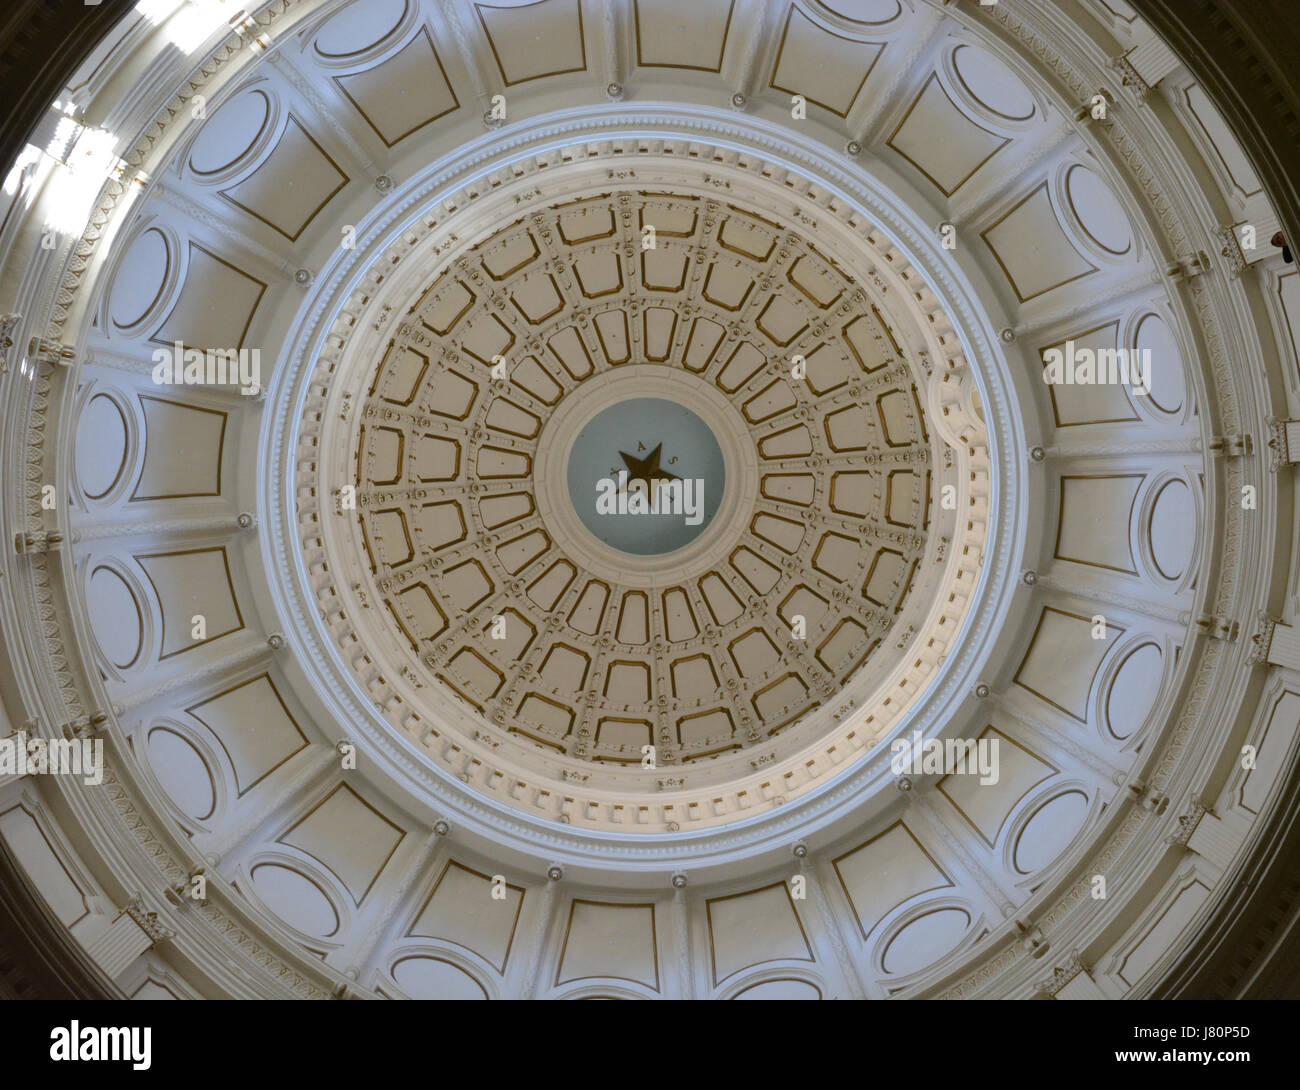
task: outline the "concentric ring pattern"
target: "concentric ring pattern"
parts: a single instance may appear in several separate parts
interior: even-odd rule
[[[0,394],[5,459],[0,619],[9,660],[0,691],[13,732],[104,743],[104,779],[0,773],[0,835],[71,936],[124,992],[141,997],[1138,997],[1158,989],[1235,895],[1248,857],[1266,843],[1300,734],[1292,464],[1300,454],[1300,278],[1269,243],[1279,224],[1246,154],[1191,74],[1123,1],[941,3],[936,0],[500,0],[269,0],[230,24],[213,4],[153,1],[134,10],[60,98],[79,153],[30,147],[4,186]],[[678,405],[715,441],[725,469],[716,514],[672,551],[615,549],[577,516],[567,470],[582,429],[619,404]],[[694,477],[650,412],[600,455],[611,469]],[[992,776],[890,761],[899,738],[997,753]],[[1054,362],[1121,358],[1150,361],[1149,383],[1044,380]]]

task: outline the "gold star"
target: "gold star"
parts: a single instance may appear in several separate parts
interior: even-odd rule
[[[677,480],[677,477],[662,469],[660,465],[662,443],[659,443],[643,460],[620,450],[621,456],[627,468],[630,482],[638,480],[642,481],[649,490],[654,480]]]

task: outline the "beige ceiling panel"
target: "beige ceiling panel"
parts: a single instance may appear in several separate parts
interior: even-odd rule
[[[726,392],[731,393],[741,388],[762,370],[766,363],[766,358],[759,349],[747,341],[742,341],[733,349],[716,378],[717,385]]]
[[[651,672],[648,664],[631,661],[616,661],[611,664],[606,673],[605,695],[615,704],[620,704],[625,708],[648,703],[651,698]]]
[[[803,617],[809,633],[816,633],[827,618],[829,603],[826,599],[812,591],[806,586],[801,585],[794,588],[777,606],[777,614],[789,625],[793,625],[796,617]]]
[[[187,708],[187,712],[211,731],[230,760],[238,793],[243,794],[308,745],[308,741],[268,674],[262,674],[221,692]]]
[[[771,564],[748,548],[737,549],[730,559],[731,566],[744,580],[755,593],[762,595],[768,593],[776,584],[780,577],[780,569]]]
[[[390,427],[363,428],[362,447],[364,464],[372,482],[378,485],[389,485],[397,483],[403,477],[404,467],[405,437],[401,431]]]
[[[865,938],[888,912],[921,893],[952,886],[951,880],[904,822],[897,822],[882,833],[833,861],[833,866],[852,909],[861,934]]]
[[[647,359],[652,362],[664,362],[668,360],[677,326],[677,314],[671,309],[664,307],[650,307],[642,313],[644,351]]]
[[[681,238],[693,237],[699,218],[699,212],[694,203],[666,197],[662,200],[647,199],[639,210],[639,229],[653,225],[658,236]],[[724,233],[730,220],[725,220],[723,227]]]
[[[888,473],[885,512],[887,521],[892,525],[917,528],[925,516],[926,482],[919,474],[911,470],[895,470]]]
[[[491,699],[499,693],[504,683],[504,674],[493,666],[475,648],[462,648],[448,659],[447,669],[464,690],[483,700]]]
[[[961,111],[948,95],[936,76],[932,75],[886,143],[914,166],[946,196],[951,196],[1003,147],[1010,143],[1009,138],[987,130]]]
[[[1008,280],[1019,301],[1024,303],[1094,273],[1098,270],[1074,248],[1061,226],[1045,183],[1024,198],[991,227],[982,232],[982,236]]]
[[[691,755],[685,760],[706,759],[726,749],[736,748],[733,740],[735,732],[734,722],[730,711],[724,708],[718,708],[682,716],[677,720],[677,736],[679,745],[691,751]]]
[[[866,410],[862,406],[852,405],[829,414],[825,419],[825,429],[827,438],[832,449],[835,453],[867,449],[873,442],[877,441],[877,432]]]
[[[657,991],[660,987],[657,948],[655,909],[653,904],[619,904],[574,900],[570,907],[555,984],[589,978],[610,978],[631,980]]]
[[[812,303],[821,310],[827,310],[841,297],[844,289],[839,278],[829,272],[826,265],[807,256],[801,256],[791,266],[787,274],[787,280],[797,288]]]
[[[812,564],[820,571],[834,579],[841,581],[851,580],[857,573],[860,543],[855,539],[833,532],[827,532],[821,538],[813,555]]]
[[[637,63],[641,65],[693,69],[715,72],[720,70],[727,36],[735,7],[734,0],[632,0],[637,49]]]
[[[853,378],[856,369],[847,355],[830,345],[819,345],[805,354],[805,376],[809,387],[815,395],[820,396],[833,391],[844,385]]]
[[[881,369],[894,361],[898,354],[895,346],[884,325],[874,312],[856,318],[843,328],[842,337],[851,354],[863,371],[870,373]]]
[[[424,483],[455,480],[459,474],[461,448],[452,440],[422,433],[416,435],[413,446],[412,471],[417,479]]]
[[[572,270],[578,282],[579,288],[585,298],[596,298],[618,292],[623,286],[622,264],[617,254],[610,252],[580,256],[572,263]]]
[[[487,576],[481,564],[476,560],[471,560],[447,570],[441,584],[453,609],[468,612],[487,597],[495,587]]]
[[[131,499],[137,501],[210,496],[220,496],[227,413],[142,394],[140,401],[145,421],[145,449],[143,465]]]
[[[513,225],[482,247],[481,263],[484,269],[493,280],[504,280],[537,261],[541,255],[541,250],[535,237],[526,227],[515,230]]]
[[[756,692],[752,701],[753,709],[765,725],[776,724],[767,733],[772,733],[785,726],[807,708],[809,697],[807,683],[795,673],[789,673]]]
[[[726,311],[734,312],[740,310],[754,290],[753,270],[740,262],[733,264],[714,263],[710,266],[706,276],[702,292],[705,299]]]
[[[809,103],[818,105],[844,118],[857,99],[884,47],[877,43],[855,41],[827,30],[812,21],[792,4],[787,18],[770,84],[774,89],[804,96]]]
[[[566,210],[557,217],[556,224],[565,245],[576,245],[611,237],[617,229],[614,211],[603,204],[585,204]]]
[[[316,859],[338,877],[358,904],[362,901],[403,837],[404,831],[382,815],[346,785],[340,785],[281,837],[278,842],[297,848]]]
[[[816,492],[816,477],[811,474],[781,473],[772,473],[764,476],[761,481],[760,488],[761,494],[766,498],[802,506],[812,505]]]
[[[678,642],[695,638],[699,633],[698,625],[691,605],[686,595],[682,590],[675,588],[663,594],[663,613],[666,625],[666,634],[669,642]]]
[[[564,301],[554,277],[544,274],[531,277],[526,276],[511,288],[510,297],[514,306],[530,325],[540,324],[560,311],[564,305]],[[575,265],[575,271],[581,282],[581,274]]]
[[[895,549],[881,548],[877,552],[871,563],[863,589],[864,597],[876,604],[885,607],[892,607],[898,598],[908,566],[907,558]]]
[[[894,390],[876,397],[877,414],[885,442],[890,446],[899,447],[920,441],[923,437],[920,416],[916,410],[915,399],[901,390]]]
[[[575,714],[573,709],[537,693],[528,693],[520,704],[519,712],[512,730],[557,748],[563,748],[558,744],[568,737],[572,731]]]
[[[1058,427],[1129,421],[1137,421],[1139,417],[1123,384],[1113,383],[1045,383],[1052,405],[1054,418]],[[1039,354],[1046,368],[1046,354],[1053,348],[1066,354],[1068,341],[1073,341],[1076,353],[1084,351],[1094,353],[1114,351],[1118,346],[1119,322],[1114,322],[1074,334],[1066,340],[1043,346]]]
[[[549,649],[538,670],[539,678],[542,684],[548,687],[551,693],[569,695],[580,692],[584,686],[591,667],[591,657],[566,644],[557,644]]]
[[[778,233],[771,224],[761,224],[739,214],[732,214],[724,220],[719,231],[719,241],[723,248],[754,259],[760,262],[766,262],[776,248]]]
[[[433,938],[457,944],[478,954],[500,971],[504,971],[512,948],[525,892],[520,886],[504,884],[505,898],[493,898],[493,882],[491,877],[452,861],[442,871],[431,894],[408,933],[412,936]]]
[[[881,501],[877,480],[874,475],[859,471],[843,471],[833,474],[831,492],[831,508],[838,514],[860,517],[866,517]]]
[[[805,310],[794,302],[778,295],[772,297],[764,306],[756,318],[755,323],[760,330],[779,347],[786,347],[801,334],[808,329],[809,324]]]
[[[568,616],[569,623],[580,632],[594,636],[599,632],[610,596],[610,587],[601,581],[593,580],[588,582]]]
[[[767,668],[780,661],[780,653],[768,634],[760,629],[752,629],[731,643],[729,648],[733,663],[742,677],[761,676]]]
[[[744,606],[728,584],[717,574],[711,573],[699,582],[701,596],[715,624],[725,625],[739,617],[744,612]]]
[[[266,224],[291,241],[296,241],[309,224],[350,180],[339,165],[297,120],[291,115],[284,132],[268,158],[250,175],[236,185],[222,191],[222,195],[244,211]]]
[[[150,339],[155,343],[169,346],[176,342],[198,349],[231,350],[243,347],[256,310],[267,288],[266,284],[191,241],[183,287],[171,310]]]
[[[335,82],[387,147],[392,147],[421,128],[455,110],[459,105],[429,34],[425,28],[400,51],[372,68],[335,78]]]
[[[566,561],[560,561],[551,565],[541,576],[528,586],[527,593],[530,599],[545,612],[555,609],[561,598],[577,576],[577,569]]]
[[[395,597],[400,608],[400,616],[406,619],[405,628],[414,643],[434,638],[448,627],[448,618],[439,606],[432,590],[424,583],[417,583],[398,592]]]
[[[670,666],[674,698],[685,703],[698,705],[704,701],[715,698],[719,682],[710,657],[706,654],[699,654],[676,660]]]
[[[631,358],[632,345],[627,316],[622,310],[604,312],[594,318],[593,323],[601,349],[610,365],[617,365],[628,362]]]
[[[164,659],[193,649],[243,628],[244,624],[237,600],[225,547],[213,547],[136,556],[159,600],[162,617],[162,644],[160,658]],[[196,617],[202,617],[206,636],[195,638]]]
[[[548,349],[572,379],[579,380],[588,376],[594,369],[591,355],[577,330],[572,327],[565,327],[550,338],[547,343]]]
[[[485,632],[480,638],[482,647],[501,664],[512,666],[528,651],[537,635],[538,629],[521,614],[512,608],[505,608],[498,615],[504,620],[504,637],[498,638],[492,635],[493,619],[489,619],[484,626]]]
[[[780,882],[751,892],[707,900],[706,905],[713,964],[713,981],[715,986],[741,970],[766,962],[792,960],[815,961],[805,930],[785,882]]]
[[[406,512],[393,508],[364,513],[362,517],[362,528],[372,557],[379,563],[392,568],[408,563],[413,559],[415,552],[415,543],[412,539]]]
[[[853,618],[843,618],[835,625],[830,634],[816,650],[816,658],[826,669],[838,675],[857,667],[874,645],[867,630]]]
[[[1086,721],[1089,696],[1099,668],[1108,650],[1125,630],[1106,622],[1104,638],[1093,638],[1093,631],[1102,631],[1092,618],[1048,607],[1044,609],[1028,649],[1015,678],[1017,684],[1081,722]],[[1069,669],[1063,669],[1061,664],[1068,664]]]
[[[422,323],[432,332],[439,336],[449,334],[478,298],[462,280],[449,280],[444,277],[435,282],[426,293],[416,308],[420,315]],[[488,262],[484,259],[485,268]]]
[[[582,6],[579,0],[538,0],[538,2],[515,7],[501,7],[476,3],[475,9],[493,55],[507,86],[546,76],[553,76],[586,69],[586,61]]]
[[[421,551],[428,549],[437,550],[467,539],[468,529],[461,504],[454,500],[424,505],[418,510],[414,528]]]
[[[649,640],[647,597],[643,592],[630,592],[624,595],[616,634],[619,641],[628,644],[644,644]]]
[[[1062,476],[1059,519],[1054,557],[1061,559],[1136,575],[1130,542],[1135,500],[1146,475],[1140,474],[1119,475]]]
[[[640,765],[643,759],[643,747],[653,744],[653,725],[649,720],[612,716],[605,716],[597,720],[594,738],[593,760]]]
[[[991,847],[995,842],[1008,815],[1031,789],[1057,772],[1055,767],[991,726],[978,736],[980,742],[987,742],[997,748],[997,782],[985,784],[974,770],[974,763],[968,763],[966,773],[944,776],[935,786]]]

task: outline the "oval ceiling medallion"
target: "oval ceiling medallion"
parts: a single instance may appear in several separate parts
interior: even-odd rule
[[[952,62],[961,84],[974,99],[995,114],[1012,121],[1026,121],[1035,114],[1035,103],[1032,95],[1016,75],[1001,61],[985,50],[974,46],[962,45],[953,50]]]

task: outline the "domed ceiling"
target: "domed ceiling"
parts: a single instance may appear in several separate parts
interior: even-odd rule
[[[6,455],[28,466],[8,484],[4,624],[27,734],[104,741],[105,779],[0,777],[0,832],[76,938],[130,995],[166,996],[863,998],[1144,995],[1227,891],[1300,733],[1289,477],[1281,476],[1299,372],[1291,326],[1300,290],[1270,239],[1277,223],[1242,151],[1192,78],[1121,0],[983,5],[915,0],[502,0],[273,0],[232,17],[219,2],[146,0],[113,33],[60,102],[75,153],[32,147],[5,183]],[[1118,359],[1149,360],[1149,382],[1044,382],[1053,360]],[[898,740],[996,756],[983,772],[895,761]]]
[[[951,451],[947,471],[925,424],[916,353],[904,349],[886,317],[886,294],[795,232],[737,202],[662,190],[597,192],[518,217],[460,252],[400,315],[377,365],[330,377],[339,437],[321,436],[321,447],[356,452],[352,530],[327,549],[334,581],[316,591],[322,607],[355,617],[370,657],[407,682],[403,697],[429,723],[464,722],[495,760],[559,769],[584,784],[594,775],[625,791],[664,777],[640,774],[761,746],[791,752],[826,730],[821,704],[867,699],[900,665],[925,624],[946,567],[954,566],[930,540],[934,464],[945,479],[958,480]],[[631,487],[618,476],[688,482],[697,511],[618,513]],[[753,774],[747,756],[694,775],[719,784],[736,769]],[[342,515],[346,483],[325,489]],[[944,544],[954,537],[955,516],[940,518]],[[635,766],[635,775],[610,776],[611,766]]]

